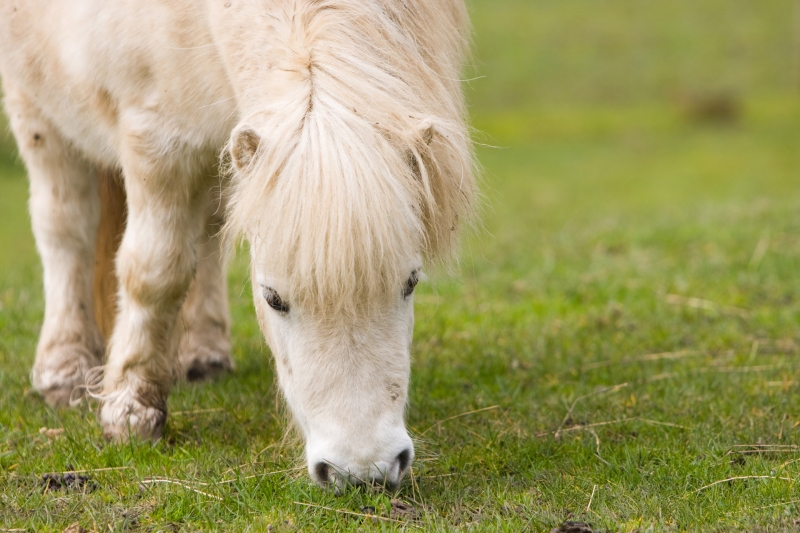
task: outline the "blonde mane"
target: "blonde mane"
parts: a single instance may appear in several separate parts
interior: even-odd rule
[[[270,257],[259,258],[292,289],[289,298],[319,311],[347,313],[385,298],[387,291],[398,291],[409,274],[407,267],[421,253],[426,262],[446,262],[457,244],[458,227],[470,218],[475,194],[472,154],[459,78],[467,46],[467,16],[462,2],[449,0],[282,0],[270,3],[265,17],[271,27],[262,55],[269,68],[251,74],[252,79],[264,79],[263,85],[240,89],[248,93],[263,91],[272,96],[260,106],[241,110],[247,124],[261,137],[254,156],[245,167],[234,171],[227,229],[259,241],[259,248],[270,251]]]

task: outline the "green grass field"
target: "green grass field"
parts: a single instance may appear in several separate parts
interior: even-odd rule
[[[90,531],[549,531],[567,520],[591,523],[595,531],[795,531],[800,529],[800,73],[797,4],[789,0],[721,0],[660,2],[567,0],[471,0],[476,48],[468,89],[483,175],[483,227],[466,238],[458,277],[434,276],[419,292],[408,422],[418,449],[412,472],[395,495],[357,488],[340,497],[318,489],[305,474],[300,443],[289,437],[271,360],[253,315],[244,260],[235,260],[230,276],[237,372],[210,384],[175,386],[164,439],[155,444],[106,444],[90,405],[54,412],[31,390],[28,378],[43,310],[41,272],[26,217],[26,179],[8,139],[0,157],[0,526],[7,531],[60,531],[75,522]],[[43,488],[43,473],[88,469],[86,490]]]

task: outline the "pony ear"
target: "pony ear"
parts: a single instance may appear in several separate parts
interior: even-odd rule
[[[244,124],[232,132],[230,143],[229,142],[231,156],[234,164],[239,171],[245,170],[252,162],[261,142],[261,138],[252,126]]]

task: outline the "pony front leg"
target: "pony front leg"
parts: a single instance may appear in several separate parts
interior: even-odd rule
[[[167,169],[135,160],[124,167],[129,210],[128,223],[118,255],[117,266],[120,286],[118,319],[111,339],[100,398],[103,402],[99,417],[107,439],[124,440],[132,436],[155,439],[160,437],[166,417],[166,399],[177,368],[175,357],[176,347],[175,323],[196,268],[196,245],[205,207],[204,184],[195,180],[194,176],[211,174],[205,170],[190,172],[173,165]]]
[[[101,364],[105,345],[92,315],[92,281],[96,235],[100,209],[96,169],[82,158],[24,94],[7,85],[5,103],[21,155],[26,164],[30,182],[30,209],[33,229],[44,272],[45,313],[31,376],[34,388],[43,395],[48,403],[55,406],[67,404],[75,386],[83,385],[86,371]]]

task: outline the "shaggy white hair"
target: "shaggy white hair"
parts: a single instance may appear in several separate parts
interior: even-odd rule
[[[264,98],[247,98],[259,104],[241,111],[246,125],[233,133],[230,144],[235,160],[242,143],[251,147],[253,157],[238,157],[228,215],[228,231],[245,234],[269,252],[268,268],[290,286],[291,300],[323,313],[354,313],[398,290],[409,274],[405,266],[421,253],[426,262],[446,262],[457,243],[457,228],[470,218],[475,195],[472,148],[465,122],[465,107],[459,79],[467,48],[468,22],[463,2],[452,0],[281,0],[270,2],[264,16],[269,24],[264,51],[269,68],[249,75],[263,78]]]

